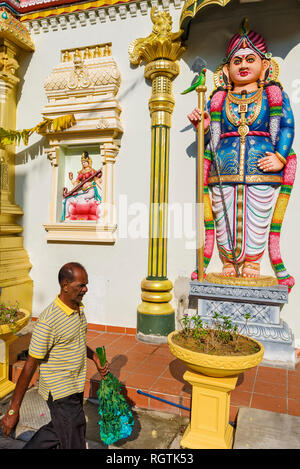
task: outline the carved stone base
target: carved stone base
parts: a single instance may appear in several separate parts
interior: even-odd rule
[[[287,323],[280,318],[280,310],[283,305],[288,302],[288,288],[284,286],[256,287],[214,284],[204,281],[205,282],[192,281],[190,284],[190,296],[197,298],[197,308],[198,312],[206,323],[211,324],[214,311],[231,317],[233,324],[239,325],[239,330],[242,334],[250,336],[259,341],[264,345],[265,351],[263,362],[287,366],[291,368],[295,368],[295,356],[294,339],[293,334]],[[246,322],[244,317],[248,312],[252,316]]]

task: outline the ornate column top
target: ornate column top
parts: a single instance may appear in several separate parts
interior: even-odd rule
[[[167,11],[159,12],[155,6],[151,9],[151,18],[153,25],[152,33],[145,38],[139,38],[132,42],[129,47],[129,56],[131,64],[138,65],[143,61],[149,63],[158,59],[166,59],[172,61],[177,61],[186,49],[181,42],[182,29],[175,33],[172,32],[172,24],[173,22],[170,14]]]

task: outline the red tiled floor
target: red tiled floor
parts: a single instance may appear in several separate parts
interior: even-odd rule
[[[158,362],[158,363],[153,362],[146,359],[137,367],[136,371],[142,372],[146,374],[149,374],[154,376],[159,377],[163,374],[168,367],[168,363],[162,363]]]
[[[260,380],[271,383],[286,383],[288,371],[284,369],[278,368],[274,368],[262,366],[258,367],[257,377],[257,381]]]
[[[237,390],[241,391],[245,391],[252,392],[255,383],[257,372],[257,367],[239,375],[236,387]]]
[[[253,395],[250,407],[269,411],[273,412],[282,413],[284,414],[287,413],[287,399],[282,397],[278,397],[261,394],[253,393]]]
[[[137,389],[146,390],[146,391],[150,389],[157,379],[157,376],[153,376],[148,374],[143,373],[139,373],[134,371],[135,372],[130,373],[126,379],[124,384],[129,387],[132,387]]]
[[[297,371],[288,371],[288,380],[289,384],[293,385],[300,386],[300,373]]]
[[[293,399],[300,401],[300,386],[296,384],[293,384],[289,382],[288,387],[288,398]]]
[[[155,345],[139,342],[130,329],[129,334],[119,333],[115,329],[111,332],[89,329],[87,335],[87,343],[94,350],[100,346],[105,346],[111,372],[124,384],[123,391],[132,404],[142,408],[154,409],[189,416],[189,411],[141,394],[137,393],[138,389],[151,395],[185,407],[190,409],[192,389],[190,384],[185,381],[183,377],[187,367],[171,354],[167,344]],[[275,367],[259,366],[249,370],[239,376],[236,388],[231,394],[230,420],[235,421],[239,407],[249,407],[300,416],[300,361],[294,371]],[[96,393],[99,387],[99,375],[94,364],[88,359],[86,386],[85,384],[85,397],[97,397]],[[18,362],[13,365],[12,374],[14,381],[20,374],[24,362]]]
[[[184,386],[184,383],[181,382],[173,379],[163,378],[158,378],[151,388],[151,392],[157,392],[170,395],[179,396],[181,393]]]
[[[148,409],[149,405],[149,398],[146,396],[139,394],[136,392],[136,388],[132,388],[128,386],[127,385],[125,395],[132,404],[140,408]]]
[[[288,414],[300,417],[300,400],[290,399],[288,399]]]
[[[151,401],[151,409],[164,412],[170,412],[170,407],[172,407],[172,413],[175,414],[180,414],[180,408],[176,406],[172,406],[166,402],[156,399],[152,398]],[[156,397],[161,398],[169,402],[176,403],[174,404],[179,404],[179,396],[170,394],[170,395],[162,393],[159,393],[151,391],[151,394]]]
[[[231,393],[231,404],[234,405],[238,406],[249,407],[250,405],[252,394],[251,392],[245,391],[241,391],[238,389],[234,389]]]
[[[280,384],[274,383],[273,382],[269,383],[264,381],[257,381],[254,389],[255,393],[267,395],[271,396],[286,397],[287,395],[287,383]]]

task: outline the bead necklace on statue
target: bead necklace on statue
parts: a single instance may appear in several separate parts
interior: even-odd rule
[[[237,116],[236,115],[233,109],[233,104],[237,104],[239,114],[246,114],[248,110],[248,105],[254,103],[253,109],[252,110],[248,117],[245,117],[245,123],[250,126],[257,118],[261,110],[262,100],[263,88],[259,88],[256,93],[252,96],[245,98],[242,94],[241,98],[234,96],[233,91],[228,91],[226,102],[226,114],[229,120],[233,125],[238,126],[241,124],[242,118]]]

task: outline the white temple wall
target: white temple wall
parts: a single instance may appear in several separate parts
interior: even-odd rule
[[[122,109],[121,119],[124,129],[120,151],[115,164],[115,199],[117,212],[120,200],[128,209],[128,217],[116,218],[119,226],[115,245],[100,245],[47,243],[43,223],[47,222],[51,190],[51,165],[42,151],[47,142],[41,136],[33,135],[27,148],[19,147],[16,157],[16,201],[23,209],[24,244],[33,265],[31,276],[34,281],[33,315],[37,317],[58,292],[57,272],[65,262],[76,260],[85,266],[89,275],[89,291],[85,297],[87,320],[91,323],[130,327],[136,327],[136,308],[140,301],[140,282],[147,275],[148,241],[145,237],[135,237],[144,231],[148,234],[148,209],[149,205],[151,141],[148,102],[152,87],[144,80],[144,66],[130,67],[127,48],[134,39],[150,34],[152,27],[149,9],[146,16],[138,11],[137,16],[121,19],[117,14],[115,22],[107,19],[106,23],[79,25],[73,29],[43,32],[31,35],[37,48],[30,60],[24,57],[19,74],[24,76],[19,97],[17,128],[30,128],[41,120],[41,111],[47,102],[43,86],[45,79],[59,60],[61,50],[112,41],[112,52],[121,73],[122,81],[118,96]],[[189,125],[186,115],[197,104],[194,92],[182,97],[181,92],[190,85],[194,75],[190,68],[197,54],[208,61],[207,85],[209,93],[213,88],[212,73],[223,57],[227,41],[236,31],[243,16],[248,16],[250,26],[263,34],[281,69],[280,80],[290,97],[296,121],[296,136],[293,147],[300,154],[300,93],[300,57],[299,4],[295,1],[282,2],[274,1],[272,14],[269,1],[260,3],[248,4],[228,9],[229,14],[225,16],[225,10],[215,6],[214,16],[203,12],[192,26],[187,51],[180,61],[181,74],[174,81],[174,95],[176,100],[171,131],[170,152],[169,197],[171,230],[168,245],[168,277],[174,284],[179,277],[188,279],[195,266],[195,252],[192,237],[194,226],[190,224],[191,203],[195,203],[195,134]],[[296,278],[296,285],[289,296],[289,304],[284,307],[282,317],[294,331],[296,342],[300,347],[300,259],[298,243],[300,228],[300,182],[298,174],[283,224],[281,239],[282,256],[289,272]],[[173,19],[173,31],[178,30],[180,11],[171,4],[169,9]],[[219,271],[221,265],[216,251],[209,267],[209,271]],[[267,253],[262,263],[262,274],[273,274]],[[177,210],[175,230],[172,214]],[[185,225],[179,225],[180,215],[185,221]],[[173,304],[177,309],[177,299],[173,297]],[[147,213],[143,220],[141,215],[144,209]]]

